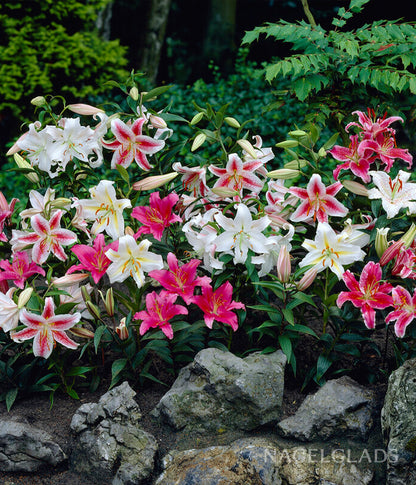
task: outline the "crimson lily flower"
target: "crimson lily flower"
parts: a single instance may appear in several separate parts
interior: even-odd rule
[[[408,163],[409,170],[412,165],[413,158],[407,149],[401,149],[396,147],[396,143],[394,135],[381,133],[374,139],[363,140],[360,145],[362,149],[370,149],[374,151],[380,159],[386,166],[384,171],[389,172],[394,163],[395,159],[401,159]]]
[[[146,171],[152,168],[147,159],[146,155],[151,155],[163,149],[165,142],[142,134],[142,128],[147,119],[139,118],[131,125],[125,123],[119,119],[113,120],[111,124],[112,131],[115,136],[115,140],[110,142],[102,141],[103,146],[110,150],[114,151],[111,163],[111,168],[115,168],[118,164],[126,168],[135,160],[139,167]]]
[[[389,132],[394,134],[394,129],[389,128],[390,124],[396,121],[404,122],[402,118],[398,116],[394,116],[386,118],[386,114],[384,114],[383,118],[377,118],[374,110],[368,108],[367,114],[361,111],[355,111],[351,114],[355,114],[359,117],[359,122],[352,122],[346,125],[345,129],[348,133],[350,126],[355,126],[363,131],[364,138],[375,138],[381,133]]]
[[[26,281],[32,275],[37,273],[45,277],[45,273],[44,269],[29,260],[29,255],[24,251],[14,253],[12,263],[7,260],[0,261],[0,268],[3,270],[0,274],[0,281],[8,280],[12,280],[13,282],[18,288],[23,289]]]
[[[154,291],[146,295],[146,310],[138,312],[134,316],[134,320],[142,320],[139,331],[140,335],[144,335],[150,328],[160,328],[167,338],[172,339],[173,337],[173,330],[171,324],[168,322],[175,316],[181,314],[188,314],[188,310],[183,305],[174,305],[177,295],[172,294],[162,291],[158,294]]]
[[[205,324],[211,329],[214,320],[230,325],[235,332],[238,328],[237,315],[231,310],[238,309],[245,309],[245,305],[243,303],[232,301],[232,295],[233,289],[231,284],[227,281],[216,290],[213,290],[212,286],[208,285],[202,286],[202,295],[195,295],[192,300],[204,313]]]
[[[344,272],[342,278],[350,291],[341,292],[338,297],[336,303],[339,308],[347,301],[351,301],[355,307],[360,308],[366,327],[372,330],[375,326],[375,309],[383,309],[393,305],[393,299],[389,294],[393,288],[389,283],[381,283],[382,272],[380,264],[371,261],[365,265],[361,274],[359,282],[355,279],[353,274],[349,271]]]
[[[308,184],[306,189],[294,187],[290,188],[290,192],[302,200],[302,202],[290,218],[293,221],[303,221],[308,219],[313,215],[314,222],[316,219],[320,222],[328,222],[328,216],[344,217],[348,213],[348,209],[333,197],[342,189],[342,184],[337,182],[327,187],[322,183],[320,174],[313,174]]]
[[[395,326],[395,332],[397,336],[401,338],[404,336],[406,328],[416,316],[416,289],[414,290],[413,297],[404,287],[398,286],[392,289],[392,293],[394,310],[387,315],[386,319],[386,323],[390,323],[392,321],[396,321]]]
[[[3,232],[5,223],[10,217],[14,210],[14,206],[19,199],[13,198],[9,206],[8,202],[1,191],[0,193],[0,241],[7,242],[7,237]]]
[[[32,253],[32,260],[38,264],[43,264],[47,259],[51,251],[60,261],[64,261],[68,258],[62,247],[76,242],[77,238],[76,234],[69,230],[60,228],[60,222],[63,212],[59,210],[54,213],[49,222],[39,214],[31,217],[31,225],[34,231],[28,234],[17,231],[12,239],[20,249],[33,244]]]
[[[135,235],[136,240],[141,234],[152,234],[159,242],[162,238],[164,229],[173,223],[182,221],[181,217],[175,214],[172,214],[172,210],[179,199],[178,195],[175,193],[171,193],[162,199],[160,197],[159,192],[153,192],[150,196],[150,207],[138,206],[133,209],[131,214],[133,218],[137,219],[143,224]]]
[[[95,239],[92,247],[87,245],[75,245],[70,249],[78,258],[81,264],[72,266],[68,269],[67,274],[70,274],[76,271],[82,271],[84,270],[90,272],[96,285],[106,272],[112,261],[105,254],[109,249],[118,250],[118,241],[115,241],[105,246],[105,239],[103,234],[98,234]]]
[[[11,338],[18,342],[31,339],[33,338],[33,351],[34,355],[47,359],[51,354],[54,347],[55,341],[68,348],[76,349],[78,344],[68,337],[65,331],[71,328],[80,321],[81,313],[55,315],[55,307],[52,296],[45,299],[45,304],[42,315],[35,314],[23,309],[20,315],[20,321],[28,327],[20,331],[11,333]]]
[[[177,258],[171,251],[167,256],[167,261],[169,266],[169,270],[154,270],[148,273],[150,277],[154,278],[156,280],[163,286],[167,293],[180,296],[188,306],[192,301],[195,287],[209,284],[211,280],[208,276],[196,277],[196,271],[201,262],[199,259],[193,259],[179,267]]]
[[[226,168],[221,168],[211,165],[208,168],[213,174],[219,177],[213,188],[222,187],[227,187],[240,193],[241,193],[244,188],[258,193],[262,188],[264,184],[253,172],[263,166],[263,162],[259,160],[254,160],[254,159],[244,162],[239,158],[237,154],[234,153],[229,155]]]
[[[360,143],[358,139],[358,135],[352,135],[350,138],[350,143],[349,147],[345,147],[336,145],[330,150],[327,151],[337,160],[345,162],[337,167],[333,172],[334,179],[338,181],[339,171],[349,169],[357,176],[367,183],[371,181],[371,177],[368,173],[369,169],[374,157],[371,157],[373,150]]]

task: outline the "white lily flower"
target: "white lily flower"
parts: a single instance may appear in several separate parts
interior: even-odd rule
[[[124,235],[124,220],[122,212],[125,208],[131,207],[131,203],[129,199],[117,199],[115,190],[113,186],[114,181],[102,180],[98,185],[90,189],[91,199],[83,199],[74,202],[73,206],[77,207],[82,206],[82,217],[87,220],[91,220],[95,221],[92,227],[91,232],[96,235],[104,231],[115,240]]]
[[[163,269],[163,258],[159,255],[147,250],[151,246],[151,242],[145,239],[138,244],[134,238],[128,234],[119,239],[119,243],[118,250],[109,249],[105,254],[112,262],[106,271],[111,283],[118,282],[122,282],[130,276],[134,279],[139,288],[143,286],[145,279],[145,272]]]
[[[19,322],[20,311],[22,307],[25,303],[20,304],[19,301],[17,305],[13,300],[13,294],[16,290],[16,288],[10,288],[6,294],[0,292],[0,329],[1,327],[5,333],[17,327]]]
[[[258,254],[268,253],[267,242],[268,238],[261,232],[271,224],[269,218],[265,216],[253,221],[249,208],[243,204],[238,204],[235,219],[232,219],[219,213],[214,216],[217,223],[225,231],[219,234],[213,242],[216,246],[216,251],[231,254],[235,254],[233,260],[235,264],[241,263],[245,263],[249,249]]]
[[[397,215],[401,208],[408,208],[411,214],[416,213],[416,183],[407,183],[410,177],[411,173],[400,170],[397,176],[392,180],[387,173],[380,171],[371,171],[368,173],[372,176],[374,184],[378,187],[368,190],[368,195],[369,199],[381,199],[383,208],[387,214],[387,218],[392,218]]]
[[[319,272],[323,271],[326,267],[333,271],[340,280],[344,272],[343,265],[350,264],[357,261],[362,261],[366,254],[361,250],[359,245],[346,242],[342,233],[337,235],[328,223],[318,223],[315,240],[306,239],[302,244],[309,252],[298,265],[301,267],[312,265]]]

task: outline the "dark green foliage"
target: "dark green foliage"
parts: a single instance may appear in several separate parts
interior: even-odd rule
[[[97,0],[86,2],[71,0],[60,2],[45,0],[34,0],[29,2],[3,2],[0,6],[0,57],[2,61],[0,67],[0,112],[7,112],[17,119],[19,124],[31,116],[29,100],[35,96],[52,93],[64,95],[68,100],[75,99],[79,100],[103,90],[105,81],[127,77],[124,68],[127,62],[125,58],[126,48],[120,46],[118,41],[103,41],[95,27],[95,22],[99,9],[104,7],[110,0]]]
[[[351,0],[348,11],[342,7],[332,22],[333,30],[326,30],[319,25],[314,26],[304,21],[293,23],[282,20],[276,23],[269,23],[246,33],[242,44],[251,44],[256,41],[263,35],[273,38],[277,41],[291,44],[292,55],[281,59],[274,59],[264,67],[264,74],[267,81],[272,82],[283,77],[290,80],[293,93],[301,102],[306,100],[310,103],[319,103],[324,116],[329,117],[332,112],[336,111],[340,122],[353,105],[357,110],[363,103],[374,106],[390,101],[395,94],[395,106],[400,109],[397,96],[403,93],[412,99],[412,95],[416,95],[416,26],[412,24],[381,20],[373,22],[353,30],[342,30],[354,13],[358,13],[369,0]]]

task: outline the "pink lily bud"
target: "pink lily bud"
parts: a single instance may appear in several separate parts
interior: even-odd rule
[[[164,129],[167,128],[167,125],[164,119],[156,115],[153,115],[153,114],[149,116],[149,120],[151,124],[154,128],[160,129]]]
[[[171,173],[155,176],[150,176],[143,179],[133,184],[132,187],[135,190],[149,190],[157,188],[169,182],[175,178],[179,174],[176,172],[169,172]]]
[[[303,291],[307,289],[314,281],[317,275],[317,270],[314,268],[309,268],[311,269],[307,270],[301,279],[297,284],[297,288],[299,291]]]
[[[125,317],[121,319],[120,324],[115,328],[116,332],[120,339],[121,340],[127,340],[129,337],[129,333],[125,323],[126,319]]]
[[[103,113],[105,112],[101,109],[87,104],[77,103],[79,104],[72,104],[67,106],[68,109],[73,112],[77,114],[84,115],[94,115],[99,113]]]
[[[287,248],[284,244],[280,249],[278,257],[277,266],[277,272],[279,280],[283,283],[287,283],[289,281],[291,272],[291,268],[290,255]]]
[[[349,180],[343,180],[342,184],[348,191],[357,195],[368,197],[368,189],[363,185],[357,182]]]
[[[404,242],[400,239],[398,240],[393,242],[385,251],[381,257],[379,262],[381,266],[385,266],[387,264],[396,257],[397,257],[401,250],[401,249],[405,247],[405,246]]]
[[[53,285],[59,288],[61,287],[65,287],[74,285],[79,283],[83,281],[89,277],[89,275],[85,273],[75,273],[77,274],[72,274],[61,276],[63,277],[56,278],[52,280]]]
[[[94,338],[94,332],[82,327],[73,327],[69,329],[70,332],[77,336],[84,338]]]
[[[125,235],[129,235],[133,237],[134,237],[135,234],[133,230],[130,226],[126,226],[125,231]]]

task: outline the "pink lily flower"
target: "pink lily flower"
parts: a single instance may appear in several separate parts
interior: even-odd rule
[[[408,163],[409,170],[412,165],[413,158],[407,149],[401,149],[396,147],[396,143],[394,135],[381,133],[373,139],[363,140],[359,146],[363,149],[369,149],[374,151],[380,159],[386,166],[384,171],[389,172],[393,165],[395,159],[401,159]]]
[[[227,187],[240,193],[240,195],[244,188],[254,192],[259,192],[262,188],[264,184],[254,172],[263,166],[263,161],[252,159],[245,162],[242,161],[237,154],[234,153],[229,155],[226,168],[221,168],[211,165],[208,168],[213,174],[219,177],[213,188],[222,187]]]
[[[208,188],[206,184],[206,167],[183,167],[180,162],[176,162],[172,164],[173,171],[183,174],[181,178],[183,188],[188,191],[192,192],[193,197],[205,196],[208,192]]]
[[[183,306],[174,304],[178,296],[162,291],[158,294],[154,291],[146,295],[146,310],[141,311],[136,313],[133,318],[136,320],[142,320],[139,331],[140,335],[144,335],[150,328],[160,328],[167,338],[172,339],[173,337],[173,330],[171,324],[168,322],[175,316],[181,314],[188,314],[188,310]]]
[[[14,253],[12,263],[7,260],[0,260],[0,267],[3,271],[0,272],[0,281],[8,280],[12,280],[13,282],[18,288],[23,289],[26,281],[29,277],[37,273],[45,277],[45,273],[44,269],[29,260],[28,254],[24,251]]]
[[[367,110],[368,115],[360,111],[355,111],[351,114],[355,114],[359,117],[359,122],[352,122],[346,125],[345,129],[348,133],[350,126],[355,126],[362,130],[364,138],[375,138],[381,133],[389,132],[394,134],[394,129],[389,128],[390,124],[396,121],[404,122],[402,118],[398,116],[393,116],[386,119],[386,112],[382,118],[376,118],[375,111],[369,108]]]
[[[119,119],[116,119],[111,122],[111,127],[112,131],[115,136],[115,140],[110,142],[102,141],[103,146],[110,150],[114,151],[111,163],[111,168],[115,168],[118,164],[127,169],[134,160],[143,170],[147,171],[152,168],[147,159],[146,155],[151,155],[163,149],[165,142],[142,134],[143,123],[147,122],[145,118],[140,118],[135,120],[132,125],[125,123]]]
[[[193,259],[179,267],[177,257],[171,251],[167,256],[167,261],[169,266],[169,270],[154,270],[148,273],[150,277],[154,278],[156,280],[163,286],[167,293],[179,296],[189,305],[192,301],[195,287],[205,285],[209,285],[211,280],[208,276],[196,277],[196,271],[201,262],[199,259]]]
[[[384,309],[393,305],[393,299],[389,294],[393,288],[389,283],[381,283],[382,273],[380,264],[371,261],[365,265],[361,274],[359,282],[355,279],[353,274],[349,271],[344,272],[342,278],[350,291],[341,292],[338,297],[336,303],[339,308],[347,301],[351,301],[355,307],[360,308],[366,327],[370,329],[375,328],[375,309]]]
[[[162,238],[164,229],[171,225],[173,223],[182,221],[181,217],[171,212],[173,208],[179,199],[178,195],[175,193],[171,193],[162,199],[160,197],[159,192],[153,192],[150,196],[150,207],[140,206],[136,206],[132,211],[131,216],[139,221],[143,224],[135,235],[136,240],[141,234],[152,234],[159,242]]]
[[[290,188],[290,192],[302,200],[301,204],[291,216],[291,220],[296,222],[308,220],[313,216],[313,221],[328,222],[328,216],[344,217],[348,213],[348,209],[334,197],[343,187],[341,183],[337,182],[327,187],[322,183],[320,174],[313,174],[308,184],[306,189],[294,187]]]
[[[371,157],[373,150],[361,145],[358,139],[358,135],[353,135],[349,137],[351,141],[349,147],[335,146],[330,150],[327,151],[337,160],[345,162],[337,167],[333,172],[334,179],[338,181],[339,171],[348,169],[352,171],[354,175],[360,177],[363,181],[367,183],[371,181],[371,177],[368,173],[369,169],[374,157]]]
[[[52,296],[45,299],[45,304],[42,315],[35,314],[23,309],[20,315],[20,320],[27,328],[20,331],[11,333],[11,338],[18,342],[31,339],[33,338],[33,351],[34,355],[47,359],[51,354],[55,344],[55,341],[68,348],[76,349],[78,344],[68,337],[65,331],[71,328],[79,321],[81,317],[80,313],[55,315],[55,307]]]
[[[392,321],[396,321],[395,326],[395,332],[398,338],[402,338],[404,335],[407,327],[416,316],[416,289],[414,290],[413,297],[405,288],[398,286],[392,289],[392,293],[394,310],[388,314],[385,320],[387,324]]]
[[[7,221],[10,217],[14,210],[15,205],[18,200],[19,199],[13,198],[9,206],[8,202],[1,191],[0,194],[0,241],[7,242],[7,238],[3,231],[4,231],[4,226]]]
[[[202,286],[202,295],[198,295],[194,296],[192,301],[204,312],[204,321],[208,328],[212,328],[214,320],[230,325],[235,332],[238,328],[237,315],[231,310],[240,309],[245,309],[245,305],[243,303],[232,301],[233,286],[227,281],[214,291],[211,285],[206,285]]]
[[[60,261],[64,261],[68,258],[62,247],[76,242],[77,238],[76,234],[69,230],[60,228],[60,221],[63,213],[60,209],[52,215],[50,222],[38,214],[31,218],[31,225],[34,232],[27,234],[20,231],[13,231],[14,235],[11,242],[20,249],[33,244],[32,253],[32,260],[38,264],[43,264],[47,259],[51,251]]]
[[[105,246],[105,239],[103,234],[98,234],[95,239],[92,247],[87,245],[75,245],[70,249],[78,258],[81,264],[72,266],[68,269],[67,274],[71,274],[76,271],[89,271],[96,285],[106,272],[112,261],[105,254],[109,249],[118,250],[118,241],[115,241]]]

